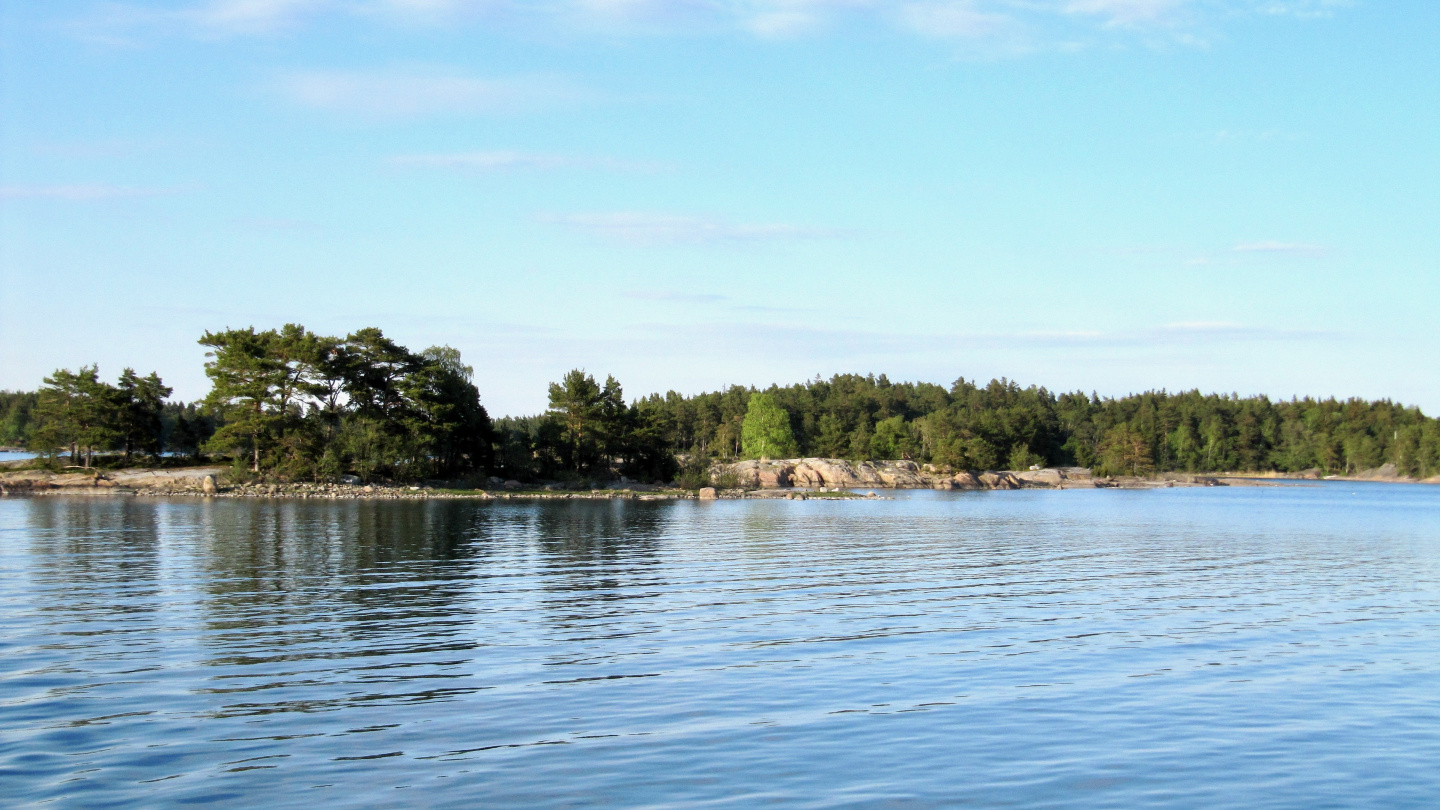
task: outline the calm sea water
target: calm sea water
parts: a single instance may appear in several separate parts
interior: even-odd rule
[[[566,502],[535,505],[47,498],[0,500],[0,800],[6,806],[143,807],[201,804],[266,807],[737,806],[1433,807],[1440,804],[1440,487],[1328,484],[1270,489],[957,493],[901,492],[893,502]]]

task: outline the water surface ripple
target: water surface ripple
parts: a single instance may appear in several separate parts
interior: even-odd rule
[[[0,500],[0,797],[16,806],[137,807],[185,805],[373,807],[780,805],[820,806],[1423,807],[1440,803],[1440,486],[1332,484],[1268,489],[956,493],[902,492],[892,501],[559,502],[527,504],[34,498]]]

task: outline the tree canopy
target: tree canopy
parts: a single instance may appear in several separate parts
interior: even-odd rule
[[[884,375],[840,375],[761,390],[737,386],[686,397],[673,391],[627,401],[619,380],[574,369],[550,385],[545,413],[490,422],[470,368],[453,347],[436,346],[414,353],[372,326],[335,338],[289,323],[278,329],[231,329],[203,334],[211,391],[200,403],[166,402],[171,391],[154,372],[142,377],[127,367],[114,385],[101,380],[96,366],[56,370],[36,392],[0,392],[0,444],[21,444],[51,456],[66,451],[72,464],[91,464],[97,453],[158,456],[163,452],[230,457],[253,473],[287,478],[329,480],[345,474],[388,479],[459,478],[494,473],[522,479],[599,479],[618,475],[653,481],[671,481],[683,457],[691,477],[710,459],[811,456],[869,459],[908,459],[958,469],[1022,469],[1034,465],[1091,467],[1100,473],[1255,471],[1353,473],[1392,462],[1401,474],[1424,477],[1440,474],[1440,423],[1416,409],[1385,400],[1243,397],[1233,394],[1154,391],[1114,398],[1076,392],[1058,394],[1002,378],[983,385],[960,377],[948,387],[922,382],[892,382]]]
[[[787,413],[775,400],[771,394],[757,393],[750,397],[741,430],[742,451],[745,458],[785,458],[794,456],[798,451]]]

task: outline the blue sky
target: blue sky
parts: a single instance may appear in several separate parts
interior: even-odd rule
[[[493,414],[543,409],[546,384],[574,366],[619,377],[629,394],[782,383],[848,371],[934,381],[996,377],[1112,395],[1155,388],[1396,398],[1440,414],[1440,3],[1319,0],[207,0],[200,2],[0,2],[3,40],[0,136],[0,388],[32,388],[52,369],[97,362],[108,378],[127,366],[158,371],[186,400],[205,394],[201,331],[296,321],[330,334],[375,324],[412,349],[444,343],[461,349]]]

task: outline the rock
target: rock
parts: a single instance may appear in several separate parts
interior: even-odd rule
[[[698,500],[714,500],[718,498],[717,490],[713,487],[704,487],[698,490]]]
[[[200,488],[202,492],[207,495],[213,495],[217,493],[218,488],[215,476],[211,475],[206,475],[201,479]]]
[[[361,479],[357,476],[348,474],[340,476],[340,483],[346,485],[357,485],[361,483]]]
[[[998,490],[1011,490],[1020,488],[1019,481],[1011,474],[1007,472],[986,471],[979,476],[979,482],[989,489]]]
[[[1058,486],[1066,478],[1060,470],[1052,468],[1045,468],[1016,473],[1014,477],[1024,483],[1034,486]]]
[[[513,479],[509,479],[502,482],[503,488],[507,490],[517,490],[521,489],[523,485],[517,480]]]
[[[905,460],[881,462],[876,472],[885,486],[895,488],[919,488],[928,485],[928,479],[921,475],[918,465],[914,461]]]
[[[803,463],[812,472],[815,479],[814,483],[835,487],[849,487],[859,485],[861,481],[851,464],[845,461],[832,459],[805,459]]]
[[[788,463],[780,462],[772,466],[762,465],[757,467],[756,474],[760,488],[783,488],[791,485],[791,475],[795,467]]]
[[[1388,480],[1400,478],[1397,467],[1394,463],[1386,463],[1379,467],[1360,472],[1355,477],[1360,479],[1375,480]]]
[[[971,472],[960,472],[954,474],[949,480],[953,488],[970,490],[983,488],[980,482]]]

